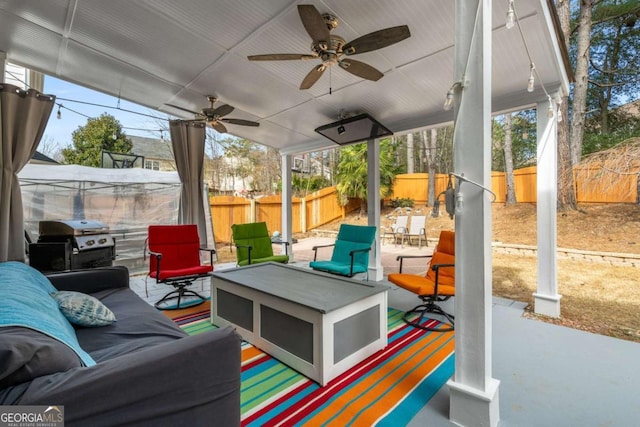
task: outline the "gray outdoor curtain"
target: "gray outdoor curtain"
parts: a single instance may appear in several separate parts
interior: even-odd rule
[[[0,261],[25,261],[25,247],[22,200],[20,185],[17,174],[29,161],[35,152],[43,134],[55,102],[55,96],[44,95],[34,90],[25,91],[15,86],[7,84],[0,84],[0,166],[2,170],[0,180]]]
[[[201,245],[207,245],[206,222],[203,193],[204,189],[203,180],[204,149],[205,145],[206,127],[205,122],[196,122],[177,120],[171,120],[170,125],[170,135],[178,174],[182,183],[182,191],[179,218],[180,224],[197,224]]]

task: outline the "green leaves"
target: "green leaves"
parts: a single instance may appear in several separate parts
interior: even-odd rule
[[[65,163],[96,167],[100,167],[102,151],[104,151],[127,154],[131,152],[132,143],[122,131],[122,126],[116,118],[108,114],[104,113],[99,118],[89,118],[85,126],[78,127],[72,134],[73,145],[62,150]]]

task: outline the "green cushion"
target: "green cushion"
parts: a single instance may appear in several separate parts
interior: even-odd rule
[[[269,237],[268,228],[267,230],[266,222],[256,222],[258,223],[236,224],[231,225],[233,237],[236,242],[240,239],[248,239],[258,237]]]
[[[243,266],[248,264],[249,250],[247,246],[251,246],[251,264],[271,261],[285,263],[290,259],[287,255],[274,255],[271,239],[265,222],[257,222],[259,223],[237,224],[232,225],[232,235],[237,248],[237,265]]]
[[[289,256],[285,255],[276,255],[269,257],[259,258],[255,259],[252,255],[251,264],[256,264],[266,262],[274,262],[287,263],[289,260]],[[238,263],[239,266],[243,266],[248,265],[248,259],[246,259]]]

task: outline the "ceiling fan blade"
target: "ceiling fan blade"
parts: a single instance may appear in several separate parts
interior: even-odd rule
[[[373,81],[377,81],[385,75],[375,68],[365,63],[351,59],[348,59],[344,59],[339,62],[339,66],[350,73],[362,78]]]
[[[258,127],[260,123],[256,122],[247,120],[230,118],[223,118],[225,119],[220,119],[220,121],[225,121],[223,122],[228,123],[236,125],[247,126]]]
[[[353,55],[380,49],[391,45],[401,41],[411,36],[408,26],[403,25],[401,26],[393,27],[380,30],[362,36],[344,45],[342,51],[347,55]]]
[[[330,40],[330,32],[322,16],[318,11],[314,5],[298,5],[298,12],[301,20],[307,32],[315,43],[321,43],[326,45]]]
[[[166,106],[184,111],[195,115],[200,115],[200,113],[175,105],[169,104],[165,104]]]
[[[208,123],[212,126],[213,130],[214,128],[217,132],[222,133],[227,133],[227,129],[226,128],[223,124],[218,121],[212,121]]]
[[[305,90],[303,89],[308,89],[314,85],[322,75],[326,68],[325,64],[320,64],[312,69],[306,76],[300,85],[300,89]]]
[[[234,107],[231,106],[227,104],[225,104],[216,108],[212,111],[211,115],[221,117],[230,114],[233,110],[234,112]]]
[[[304,54],[264,54],[262,55],[253,55],[246,57],[251,61],[261,61],[284,60],[303,60],[316,59],[317,57],[316,55]]]

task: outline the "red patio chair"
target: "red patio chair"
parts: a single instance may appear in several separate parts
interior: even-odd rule
[[[201,248],[197,227],[194,223],[185,225],[152,225],[148,227],[148,234],[145,253],[150,255],[149,272],[147,276],[156,279],[156,283],[163,283],[172,285],[175,289],[167,294],[155,304],[156,308],[163,310],[177,309],[200,304],[207,300],[203,296],[192,290],[185,288],[192,284],[194,280],[208,276],[213,269],[213,259],[214,249]],[[210,265],[202,265],[200,257],[200,251],[208,251],[210,255]],[[195,304],[193,299],[189,298],[185,306],[181,305],[185,297],[195,297]],[[167,305],[167,301],[178,300],[175,306]]]

